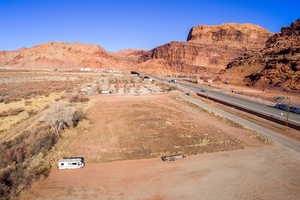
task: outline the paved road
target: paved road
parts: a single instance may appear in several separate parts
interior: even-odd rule
[[[205,96],[226,102],[232,105],[252,111],[267,116],[277,119],[281,121],[287,121],[287,119],[286,112],[272,107],[271,106],[260,103],[230,95],[226,94],[220,90],[219,89],[215,89],[207,86],[201,85],[194,86],[189,84],[181,83],[177,82],[176,85],[187,89]],[[300,115],[298,114],[293,113],[289,112],[288,115],[288,121],[289,123],[300,127]],[[165,81],[166,82],[168,80],[157,77],[151,75],[147,75],[150,77],[155,80]]]

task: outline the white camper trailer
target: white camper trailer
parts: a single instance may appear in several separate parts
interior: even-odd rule
[[[84,158],[82,157],[71,157],[67,158],[64,158],[58,161],[58,168],[61,169],[68,169],[83,168],[85,165]]]

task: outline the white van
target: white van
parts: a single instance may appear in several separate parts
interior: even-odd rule
[[[68,158],[64,158],[58,161],[58,169],[68,169],[83,168],[85,165],[84,158],[82,157],[70,157]]]

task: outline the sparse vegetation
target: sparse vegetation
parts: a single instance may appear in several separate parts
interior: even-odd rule
[[[0,156],[1,160],[0,165],[0,199],[4,199],[16,195],[25,188],[30,185],[32,181],[41,176],[47,176],[51,167],[50,161],[44,158],[48,155],[49,150],[56,144],[62,131],[67,128],[76,126],[80,120],[84,117],[82,113],[69,105],[65,103],[59,102],[52,104],[45,110],[41,114],[41,116],[38,120],[31,122],[33,125],[23,130],[10,140],[0,142]],[[11,113],[23,112],[24,110],[19,109],[16,111],[11,111]],[[9,134],[13,136],[13,132]]]
[[[69,100],[70,103],[79,103],[88,102],[89,100],[89,98],[80,96],[78,95],[73,95],[75,96],[71,96]]]
[[[272,138],[269,136],[264,135],[259,133],[256,133],[255,135],[255,139],[256,138],[265,144],[268,145],[272,144],[273,142]]]
[[[1,113],[0,114],[0,118],[3,117],[13,116],[17,115],[25,110],[26,109],[21,108],[17,108],[15,109],[10,109]]]
[[[43,158],[47,155],[47,153],[57,141],[58,137],[50,127],[44,124],[41,124],[33,129],[24,131],[20,136],[11,141],[5,142],[0,144],[0,155],[1,159],[0,166],[0,183],[2,187],[0,187],[0,199],[4,199],[13,196],[17,195],[21,190],[25,188],[35,179],[43,175],[47,175],[52,165],[48,165]]]
[[[97,75],[83,83],[79,81],[77,86],[73,81],[66,86],[49,85],[49,92],[42,91],[48,89],[45,84],[37,84],[27,91],[17,91],[11,92],[6,90],[5,99],[10,101],[6,105],[4,99],[0,105],[0,185],[0,199],[17,195],[39,177],[47,176],[52,165],[61,157],[86,153],[79,152],[88,148],[76,148],[81,145],[89,145],[93,147],[88,149],[87,158],[88,162],[99,162],[128,159],[138,159],[156,157],[167,154],[182,153],[188,155],[209,152],[223,151],[244,148],[242,141],[229,135],[224,131],[217,131],[212,123],[208,128],[193,117],[185,112],[186,105],[182,104],[183,100],[175,92],[168,95],[160,95],[149,101],[153,96],[144,96],[142,101],[127,101],[128,95],[120,102],[113,101],[113,103],[104,100],[109,98],[105,97],[99,108],[97,103],[99,99],[85,96],[102,95],[98,92],[94,93],[89,90],[82,90],[94,85],[100,89],[108,76]],[[115,77],[110,75],[108,79],[109,86],[108,90],[112,90],[116,94],[128,94],[135,95],[156,93],[160,94],[179,89],[170,85],[148,80],[143,80],[128,75]],[[87,123],[83,114],[89,106],[93,106],[93,112],[96,111],[96,120]],[[75,128],[82,119],[85,125]],[[207,115],[205,110],[195,106],[202,111],[202,114]],[[12,98],[22,98],[18,101],[12,101]],[[78,140],[87,142],[78,144]],[[15,88],[20,83],[15,82]],[[218,123],[225,124],[220,119]],[[123,99],[119,95],[116,99]],[[26,83],[27,88],[32,86]],[[228,122],[226,126],[232,126]],[[80,80],[85,80],[81,76]],[[94,117],[89,115],[89,119]]]

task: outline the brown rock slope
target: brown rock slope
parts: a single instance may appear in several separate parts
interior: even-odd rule
[[[52,67],[50,66],[59,67],[80,67],[103,68],[130,68],[134,61],[124,58],[120,56],[116,56],[112,54],[105,51],[102,47],[95,45],[77,43],[55,42],[49,42],[29,48],[24,48],[14,51],[0,51],[0,66],[43,66]]]
[[[153,59],[164,59],[166,63],[173,67],[173,70],[177,72],[200,73],[207,69],[214,71],[222,69],[225,69],[228,62],[235,58],[240,56],[248,51],[253,51],[263,47],[264,43],[272,34],[265,29],[253,24],[241,24],[229,23],[227,24],[212,26],[204,26],[204,25],[193,27],[190,31],[186,42],[171,42],[153,49],[150,53],[150,55],[144,55],[144,60]]]
[[[228,64],[225,76],[229,77],[233,83],[246,84],[250,86],[265,87],[271,86],[290,91],[300,91],[300,18],[288,27],[283,27],[280,33],[275,34],[267,40],[264,48],[257,52],[251,53],[238,58]]]

